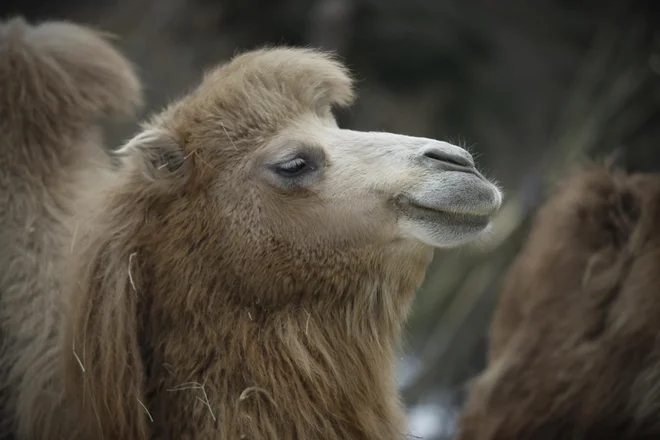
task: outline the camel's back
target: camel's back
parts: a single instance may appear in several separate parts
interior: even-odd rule
[[[107,158],[102,148],[97,118],[110,113],[130,113],[140,99],[139,84],[127,61],[91,30],[63,23],[48,22],[34,27],[19,18],[0,23],[0,164],[0,258],[0,334],[2,338],[0,357],[0,419],[0,439],[18,438],[40,438],[26,433],[25,427],[40,416],[31,409],[48,407],[48,401],[56,396],[50,379],[56,373],[58,322],[62,311],[59,284],[77,233],[78,211],[83,195],[94,191],[107,173]]]

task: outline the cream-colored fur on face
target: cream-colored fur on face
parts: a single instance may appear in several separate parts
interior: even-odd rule
[[[445,142],[385,133],[364,133],[337,128],[331,106],[345,106],[353,101],[352,82],[345,68],[328,54],[306,49],[277,48],[248,52],[210,71],[195,90],[143,124],[143,130],[116,152],[122,166],[110,170],[96,134],[96,118],[112,110],[126,113],[139,102],[139,85],[127,62],[92,31],[66,24],[45,24],[35,27],[17,22],[0,24],[0,84],[0,113],[14,115],[2,124],[3,153],[14,172],[3,171],[1,208],[6,256],[2,263],[2,336],[10,342],[3,354],[4,378],[11,395],[3,407],[19,439],[405,439],[405,420],[394,382],[395,351],[413,294],[422,280],[434,246],[452,246],[472,240],[482,232],[501,203],[501,192],[475,170],[470,154]],[[292,175],[289,170],[302,161],[304,173]]]

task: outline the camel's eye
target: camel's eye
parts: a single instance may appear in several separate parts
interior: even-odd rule
[[[306,160],[300,157],[275,165],[275,169],[278,174],[284,177],[289,177],[291,178],[298,177],[308,172],[313,171],[314,168],[312,164],[307,162]]]
[[[327,164],[325,152],[322,147],[301,142],[296,140],[284,139],[271,147],[272,152],[259,163],[261,169],[265,169],[266,173],[262,175],[273,185],[285,190],[290,190],[303,187],[308,187],[320,179]]]

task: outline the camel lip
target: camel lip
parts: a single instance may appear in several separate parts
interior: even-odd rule
[[[465,232],[470,231],[481,231],[487,228],[491,222],[491,216],[487,215],[479,215],[453,212],[410,205],[404,212],[405,216],[413,220],[441,224],[462,230]]]
[[[434,215],[439,217],[452,218],[459,220],[463,219],[467,222],[475,222],[480,223],[484,220],[487,224],[491,219],[493,215],[497,210],[492,207],[485,209],[461,207],[459,209],[448,206],[432,206],[422,203],[407,195],[402,194],[397,197],[397,204],[405,211],[415,211],[421,214],[425,213],[432,216]]]

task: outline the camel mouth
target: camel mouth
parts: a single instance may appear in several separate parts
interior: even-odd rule
[[[406,216],[413,217],[423,217],[429,220],[436,219],[441,223],[458,223],[467,225],[472,224],[476,226],[481,225],[487,226],[496,212],[498,211],[501,204],[501,197],[494,197],[499,194],[493,194],[494,200],[484,200],[474,203],[469,203],[464,200],[460,203],[456,200],[431,200],[427,197],[423,200],[406,193],[397,196],[395,202]]]
[[[447,207],[435,207],[425,204],[417,202],[414,200],[410,200],[409,205],[414,208],[417,209],[450,215],[470,217],[476,217],[491,218],[495,210],[489,206],[488,207],[478,206],[468,208],[466,207],[457,208]]]
[[[501,207],[503,195],[499,188],[479,174],[460,172],[447,172],[432,181],[421,181],[412,188],[398,194],[395,199],[403,215],[412,221],[423,222],[428,226],[434,224],[438,227],[446,226],[451,229],[451,233],[468,233],[487,228],[493,218]]]
[[[434,247],[450,248],[464,245],[477,239],[490,230],[491,222],[501,203],[501,194],[494,192],[486,197],[482,188],[477,194],[485,197],[474,197],[474,193],[463,193],[463,197],[446,197],[448,192],[424,194],[428,197],[415,197],[408,194],[403,194],[396,197],[395,202],[399,215],[399,229],[403,236],[417,240]]]
[[[402,206],[404,215],[412,219],[423,219],[424,221],[449,225],[459,227],[466,229],[482,230],[488,227],[492,218],[493,210],[489,209],[479,208],[456,210],[445,207],[434,207],[423,204],[411,199],[404,199]]]

